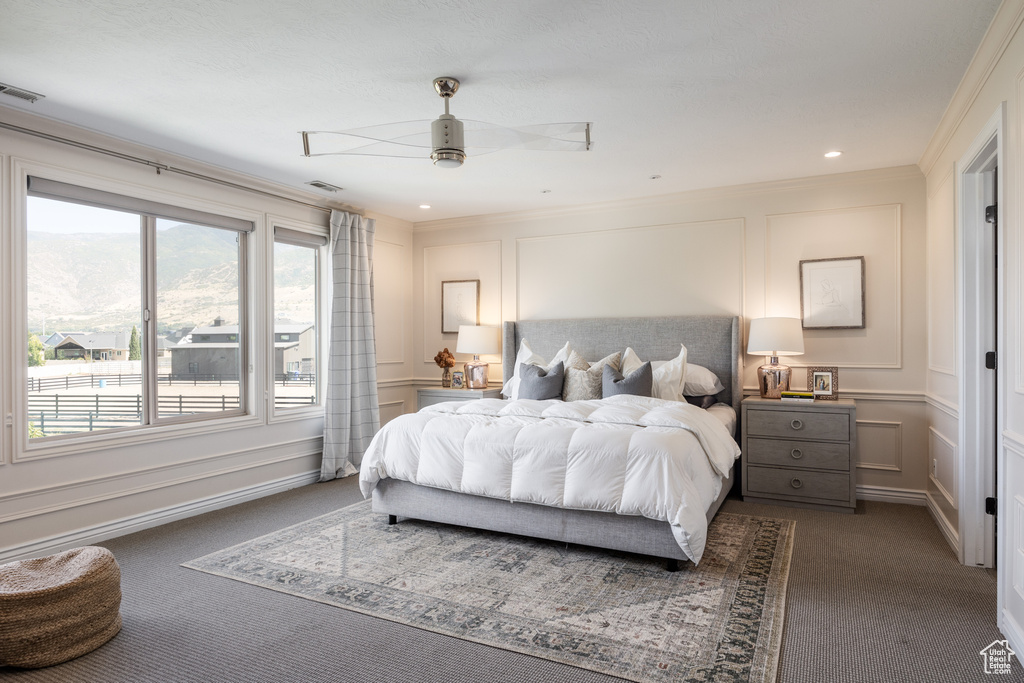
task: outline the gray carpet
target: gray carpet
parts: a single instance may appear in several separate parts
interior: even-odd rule
[[[0,669],[3,681],[173,682],[178,681],[310,681],[474,682],[478,681],[594,683],[619,679],[402,625],[183,568],[179,564],[361,500],[353,478],[307,487],[102,543],[113,551],[122,568],[124,630],[96,652],[54,668],[30,671]],[[960,566],[924,508],[861,502],[856,516],[750,504],[729,500],[723,509],[735,513],[797,520],[779,677],[780,683],[923,681],[947,682],[1024,680],[1018,661],[1011,676],[985,676],[979,651],[995,639],[995,572]]]
[[[794,522],[721,512],[712,522],[701,562],[671,573],[655,558],[410,519],[389,526],[386,514],[373,512],[367,500],[296,525],[188,562],[186,567],[407,625],[643,683],[706,680],[775,681],[782,635]]]

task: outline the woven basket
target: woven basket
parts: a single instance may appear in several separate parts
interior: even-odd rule
[[[88,546],[41,558],[14,562],[0,566],[0,664],[25,668],[37,668],[58,664],[88,653],[111,639],[121,629],[120,602],[120,569],[111,552],[105,548]]]

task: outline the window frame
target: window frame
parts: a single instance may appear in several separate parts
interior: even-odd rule
[[[90,452],[112,448],[253,427],[264,423],[264,412],[254,394],[262,379],[253,360],[265,350],[256,331],[254,277],[260,249],[258,235],[264,231],[265,214],[191,195],[170,193],[118,180],[77,173],[73,171],[27,160],[12,158],[11,198],[12,214],[10,277],[14,284],[12,288],[9,344],[14,353],[6,354],[13,371],[11,440],[13,445],[9,462],[17,462]],[[240,385],[239,394],[242,408],[208,415],[159,418],[148,423],[86,433],[29,439],[27,423],[27,366],[21,361],[27,354],[28,253],[27,249],[29,177],[37,177],[100,192],[122,196],[247,223],[252,226],[239,248]],[[148,334],[144,349],[144,372],[149,361],[156,371],[156,335]],[[174,216],[160,216],[186,222],[197,221]],[[150,266],[149,274],[155,278],[155,270]],[[148,253],[143,246],[143,258]]]
[[[267,394],[268,422],[290,421],[324,416],[327,364],[327,350],[329,346],[329,303],[330,299],[329,260],[329,227],[289,219],[279,216],[268,216],[267,245],[267,318],[270,322],[267,336],[269,343],[267,366],[266,370],[269,388]],[[292,236],[301,239],[308,236],[309,243],[296,246],[305,246],[315,251],[316,259],[316,363],[317,370],[316,385],[317,402],[308,406],[276,407],[275,338],[274,322],[276,313],[274,257],[276,243],[296,244],[295,240],[277,240],[277,228],[281,228]]]

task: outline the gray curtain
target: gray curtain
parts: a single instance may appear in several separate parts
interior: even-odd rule
[[[320,482],[354,474],[371,439],[379,428],[379,415],[374,328],[372,263],[375,221],[355,214],[334,210],[330,219],[332,276],[330,335],[323,456]]]

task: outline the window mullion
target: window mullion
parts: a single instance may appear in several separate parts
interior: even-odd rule
[[[143,424],[155,424],[158,420],[157,355],[158,351],[157,336],[157,327],[156,256],[156,218],[152,216],[142,216],[143,228],[141,269],[143,300],[144,346],[142,366]]]

